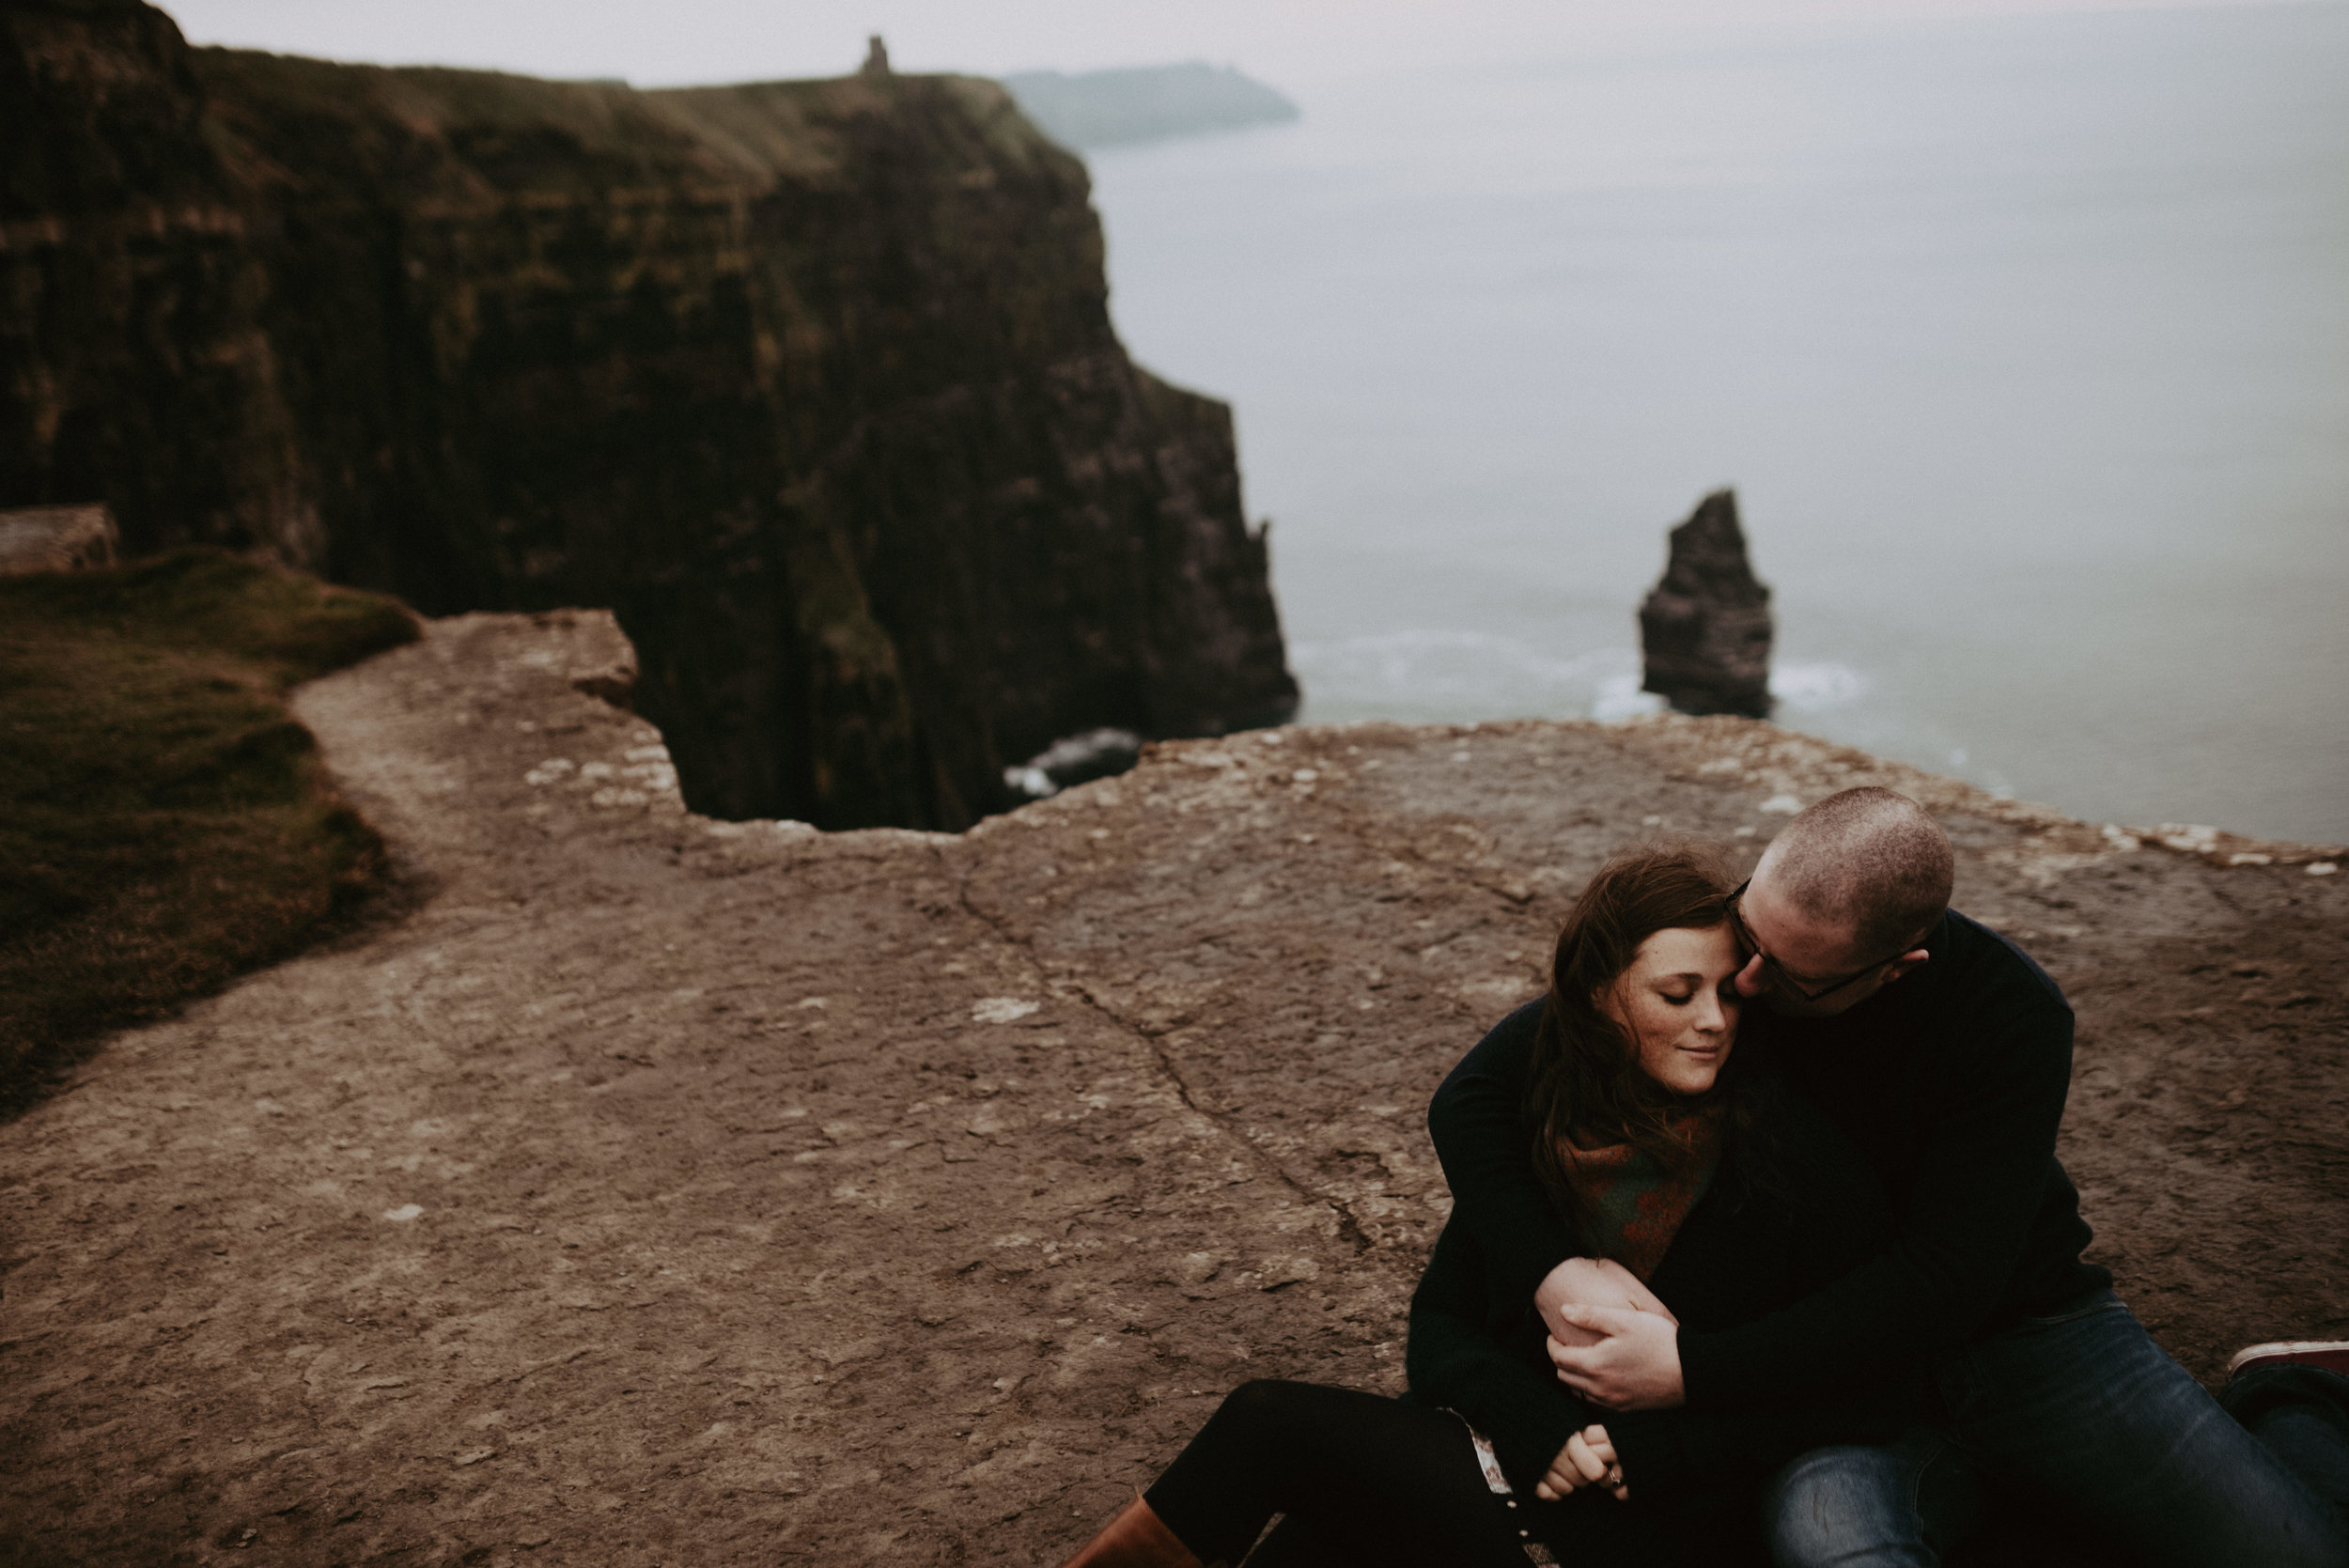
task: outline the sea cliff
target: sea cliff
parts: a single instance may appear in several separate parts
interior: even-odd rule
[[[133,553],[193,540],[258,550],[343,582],[391,590],[430,613],[611,604],[643,660],[634,702],[664,730],[690,802],[712,815],[957,829],[1008,802],[1003,771],[1069,732],[1110,724],[1151,736],[1207,735],[1283,718],[1294,707],[1262,537],[1244,523],[1229,410],[1134,366],[1114,337],[1084,167],[1030,126],[998,85],[973,79],[890,75],[658,92],[461,70],[371,68],[188,46],[163,13],[127,0],[40,0],[0,15],[0,505],[106,501]]]

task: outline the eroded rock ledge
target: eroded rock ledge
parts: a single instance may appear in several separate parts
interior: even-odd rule
[[[626,654],[608,617],[581,613],[437,622],[425,642],[306,688],[299,710],[403,861],[408,893],[375,929],[255,977],[177,1021],[120,1037],[65,1094],[0,1131],[5,1250],[0,1514],[37,1560],[225,1562],[247,1543],[291,1561],[1050,1562],[1168,1457],[1233,1382],[1264,1374],[1394,1387],[1408,1292],[1448,1203],[1421,1120],[1432,1086],[1487,1023],[1538,988],[1540,957],[1566,899],[1605,853],[1644,832],[1707,834],[1755,850],[1796,801],[1875,778],[1927,799],[1960,845],[1962,907],[2026,940],[2074,996],[2082,1033],[2063,1153],[2128,1296],[2173,1350],[2205,1375],[2235,1343],[2298,1333],[2349,1315],[2349,1079],[2348,896],[2294,846],[2165,848],[1743,720],[1300,728],[1157,747],[1137,769],[955,835],[710,821],[684,812],[652,728],[578,690]]]

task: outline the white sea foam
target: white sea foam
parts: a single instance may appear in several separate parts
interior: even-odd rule
[[[1635,674],[1610,676],[1600,682],[1598,695],[1593,706],[1592,717],[1602,722],[1618,722],[1663,711],[1667,705],[1661,696],[1640,689],[1640,676]]]
[[[1641,655],[1632,647],[1614,644],[1563,658],[1520,640],[1490,632],[1419,629],[1330,640],[1302,641],[1291,646],[1292,660],[1312,706],[1311,719],[1373,717],[1409,719],[1527,716],[1582,717],[1613,722],[1664,710],[1663,699],[1641,690]],[[1804,714],[1828,711],[1857,702],[1870,692],[1871,681],[1852,667],[1833,661],[1781,664],[1770,680],[1772,694],[1788,711]]]
[[[1007,787],[1031,799],[1047,799],[1071,784],[1125,771],[1137,759],[1143,741],[1135,732],[1112,727],[1099,727],[1061,738],[1024,764],[1006,768],[1003,774]]]
[[[1563,658],[1521,640],[1480,631],[1414,629],[1339,639],[1298,642],[1289,650],[1315,721],[1377,717],[1413,720],[1501,717],[1592,717],[1614,720],[1657,709],[1661,703],[1640,691],[1639,655],[1630,647],[1611,645]]]
[[[1773,669],[1769,681],[1770,693],[1777,702],[1790,709],[1808,713],[1826,711],[1848,706],[1868,694],[1872,685],[1865,675],[1846,665],[1833,662],[1781,663]]]

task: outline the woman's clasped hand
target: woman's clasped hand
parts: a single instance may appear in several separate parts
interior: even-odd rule
[[[1571,1437],[1534,1489],[1538,1497],[1547,1501],[1556,1501],[1585,1486],[1606,1488],[1620,1500],[1628,1500],[1628,1491],[1616,1454],[1602,1425],[1593,1424]]]

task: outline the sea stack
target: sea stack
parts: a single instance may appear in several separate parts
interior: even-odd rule
[[[1734,490],[1725,489],[1706,496],[1688,520],[1671,531],[1667,572],[1640,609],[1644,660],[1643,690],[1662,695],[1675,710],[1690,714],[1733,714],[1766,718],[1770,704],[1767,687],[1773,624],[1768,606],[1769,589],[1756,578],[1749,562]]]

